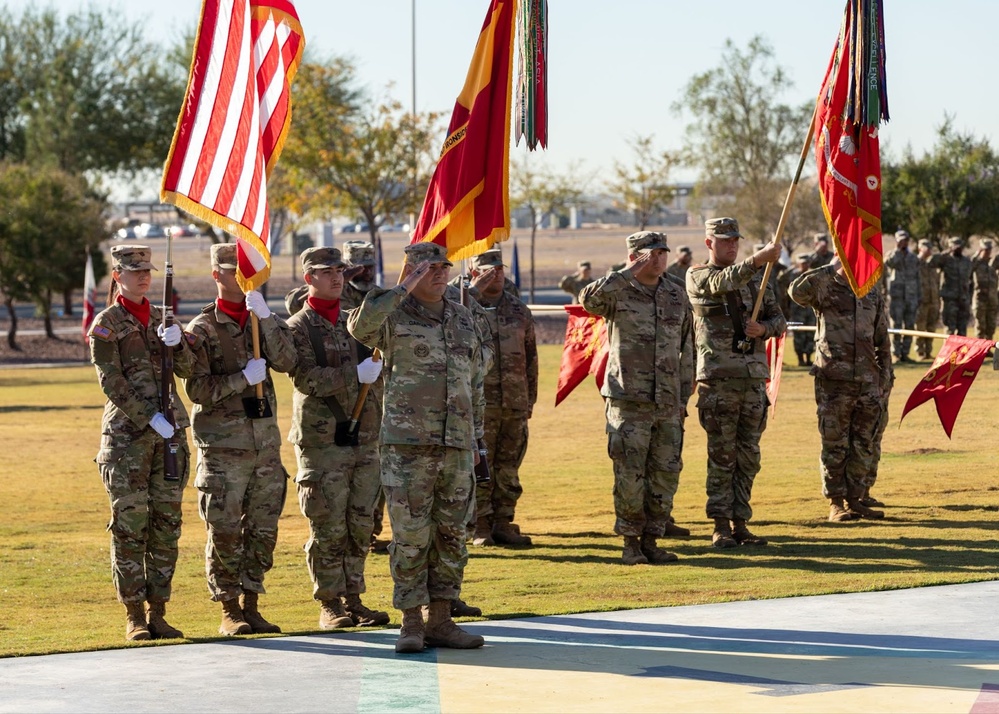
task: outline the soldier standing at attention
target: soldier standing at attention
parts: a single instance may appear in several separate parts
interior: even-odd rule
[[[885,258],[884,265],[887,270],[887,291],[891,326],[896,329],[913,330],[921,294],[921,285],[920,280],[921,264],[918,257],[908,249],[910,237],[908,231],[900,230],[895,233],[895,249],[889,252]],[[911,362],[909,355],[913,336],[896,334],[892,336],[894,360],[898,362]]]
[[[385,390],[380,438],[381,474],[393,535],[389,548],[391,573],[394,581],[393,605],[404,613],[396,653],[421,652],[425,645],[466,649],[483,646],[483,638],[465,632],[451,620],[451,603],[459,597],[468,556],[464,537],[474,503],[473,467],[478,457],[475,440],[483,437],[483,400],[480,338],[472,314],[466,307],[445,298],[450,262],[443,247],[428,241],[405,246],[406,261],[400,284],[389,290],[374,288],[348,320],[349,332],[362,343],[382,351],[385,361]],[[428,621],[423,620],[422,606],[428,605]]]
[[[189,476],[188,417],[182,401],[174,393],[171,404],[175,423],[170,423],[161,410],[161,344],[174,348],[173,373],[181,378],[188,377],[194,359],[178,324],[164,330],[160,309],[151,305],[146,296],[151,284],[151,249],[143,245],[117,245],[111,248],[112,273],[106,309],[97,315],[89,331],[91,358],[107,401],[103,412],[101,446],[96,459],[111,504],[110,522],[112,576],[118,599],[126,607],[126,641],[180,638],[184,635],[165,621],[165,604],[170,598],[182,521],[182,495]],[[177,443],[175,480],[165,480],[164,451],[167,438]]]
[[[211,245],[212,276],[217,286],[218,300],[204,308],[187,326],[197,359],[185,389],[193,404],[193,434],[199,450],[195,485],[199,491],[199,510],[207,528],[206,571],[211,599],[221,603],[223,614],[219,633],[227,635],[280,632],[280,628],[264,619],[258,609],[258,596],[264,592],[264,575],[272,566],[278,523],[285,499],[288,478],[280,459],[281,440],[276,417],[276,399],[268,368],[287,373],[294,367],[296,358],[293,338],[285,322],[271,313],[261,293],[251,290],[244,296],[236,280],[236,244],[228,243]],[[262,358],[253,358],[250,313],[258,316]],[[254,386],[263,382],[264,405],[256,399]],[[269,407],[261,415],[261,406]]]
[[[577,265],[577,270],[575,273],[563,276],[559,282],[559,288],[568,293],[572,296],[572,304],[579,304],[578,296],[583,287],[594,281],[591,275],[591,263],[588,261],[580,261]]]
[[[524,303],[505,290],[505,277],[501,249],[494,248],[471,258],[471,287],[477,291],[479,304],[485,309],[493,355],[492,364],[484,379],[484,440],[488,455],[490,481],[476,485],[476,522],[472,544],[531,545],[530,537],[522,535],[514,521],[516,506],[523,491],[519,478],[519,469],[527,449],[528,425],[538,393],[538,363],[534,318]]]
[[[805,273],[790,284],[789,293],[796,303],[814,309],[818,317],[816,362],[812,369],[822,447],[820,461],[824,495],[830,502],[828,521],[841,522],[864,518],[884,518],[884,512],[871,509],[863,503],[871,485],[868,480],[876,474],[875,460],[880,453],[880,424],[893,380],[890,343],[884,303],[879,291],[872,289],[862,298],[856,297],[846,278],[842,265],[836,263]]]
[[[759,441],[766,426],[769,401],[765,390],[769,373],[764,340],[784,334],[786,321],[769,286],[764,286],[765,293],[758,321],[750,320],[762,275],[758,269],[780,258],[781,246],[771,242],[761,251],[738,263],[740,231],[734,218],[715,218],[705,222],[709,264],[691,267],[687,275],[687,292],[692,305],[697,355],[697,385],[699,420],[707,435],[707,516],[714,520],[713,546],[727,549],[741,544],[766,546],[767,540],[751,533],[746,526],[753,513],[750,503],[753,482],[760,469]]]
[[[786,306],[782,304],[781,308],[788,322],[807,326],[816,325],[815,312],[810,308],[801,306],[791,300],[788,294],[788,288],[793,281],[809,270],[809,254],[801,253],[796,256],[795,267],[782,273],[779,282],[779,298],[785,299]],[[815,348],[815,332],[810,330],[794,330],[793,335],[793,340],[798,366],[812,366],[812,358]]]
[[[677,258],[668,266],[666,273],[679,279],[684,286],[685,284],[685,278],[688,270],[692,263],[692,251],[689,246],[682,245],[677,248]]]
[[[981,339],[991,340],[995,331],[997,314],[999,307],[999,279],[997,279],[996,264],[992,256],[994,244],[991,239],[981,239],[980,247],[972,261],[972,280],[973,300],[972,305],[976,323],[976,336]]]
[[[939,326],[940,310],[940,275],[941,255],[933,253],[933,243],[927,239],[921,239],[918,243],[919,251],[917,256],[920,262],[920,300],[916,315],[915,328],[920,331],[935,332]],[[916,339],[916,354],[922,359],[931,359],[933,355],[933,338],[921,337]]]
[[[941,270],[940,296],[943,304],[942,319],[948,334],[965,336],[970,318],[972,267],[971,259],[963,255],[964,241],[959,237],[951,237],[948,242],[949,252],[940,256]]]
[[[344,285],[344,266],[339,249],[320,247],[308,249],[301,255],[304,277],[310,291],[304,307],[288,321],[299,359],[289,375],[295,387],[291,430],[288,439],[294,444],[299,467],[296,481],[301,510],[310,523],[310,536],[305,548],[315,599],[321,602],[319,626],[326,631],[345,627],[385,625],[390,621],[387,613],[366,608],[359,597],[365,590],[364,567],[371,539],[372,515],[381,488],[377,440],[380,409],[372,392],[368,392],[355,437],[350,432],[351,415],[359,394],[359,384],[372,384],[381,373],[382,361],[374,362],[363,347],[347,334],[347,319],[340,296]]]
[[[585,287],[579,298],[587,312],[606,318],[609,354],[601,393],[605,400],[609,455],[613,462],[614,478],[615,533],[625,538],[621,561],[626,565],[668,563],[678,560],[676,555],[657,546],[657,540],[665,535],[689,535],[689,530],[671,524],[671,513],[682,464],[684,410],[693,388],[693,350],[689,302],[683,289],[664,275],[669,251],[666,234],[644,230],[627,237],[628,261],[625,268]]]

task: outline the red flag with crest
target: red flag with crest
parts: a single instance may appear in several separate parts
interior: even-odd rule
[[[589,374],[593,374],[597,382],[598,389],[602,387],[608,355],[606,322],[603,318],[588,313],[581,305],[572,305],[563,307],[568,314],[568,319],[555,399],[555,406],[562,402]]]

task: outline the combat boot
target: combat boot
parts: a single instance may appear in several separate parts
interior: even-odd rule
[[[528,536],[521,535],[518,528],[515,527],[511,518],[500,518],[494,525],[492,531],[492,538],[495,543],[503,545],[528,546],[532,544],[532,539]]]
[[[389,540],[378,539],[375,535],[372,535],[371,541],[369,547],[369,552],[373,553],[382,554],[388,553]]]
[[[765,546],[769,543],[767,539],[756,535],[747,529],[746,520],[739,520],[737,519],[732,521],[732,538],[740,545]]]
[[[830,507],[828,520],[831,522],[846,522],[854,520],[854,514],[846,508],[843,497],[830,498]]]
[[[669,537],[688,537],[690,534],[690,530],[686,528],[676,525],[671,519],[664,525],[664,536]]]
[[[254,634],[273,633],[281,633],[280,627],[267,621],[260,613],[258,607],[258,593],[251,591],[244,591],[241,598],[242,610],[244,619],[250,626]]]
[[[678,556],[657,546],[656,539],[652,534],[643,534],[640,541],[640,550],[648,562],[654,565],[670,563],[678,560]]]
[[[869,508],[876,507],[882,508],[886,505],[884,503],[875,498],[870,495],[870,488],[866,489],[863,496],[860,500],[861,503]]]
[[[622,561],[625,565],[648,564],[649,560],[642,551],[640,542],[638,537],[630,536],[624,536],[624,546],[622,556]]]
[[[451,617],[478,617],[482,616],[482,612],[481,608],[471,606],[459,598],[451,601]]]
[[[418,653],[423,651],[425,644],[424,638],[425,634],[425,627],[421,606],[403,609],[403,617],[399,636],[394,649],[398,653]]]
[[[125,603],[126,613],[126,640],[131,641],[142,641],[151,639],[151,634],[148,628],[143,603],[138,602],[134,603]]]
[[[221,623],[219,629],[220,634],[231,636],[252,634],[252,627],[244,618],[243,613],[240,607],[238,598],[232,598],[232,599],[220,601],[223,613]]]
[[[165,621],[165,603],[159,602],[149,602],[146,606],[146,611],[148,623],[148,631],[153,639],[176,639],[183,638],[183,633]]]
[[[731,526],[728,518],[714,518],[715,528],[712,537],[712,546],[719,548],[730,548],[737,547],[738,543],[732,536]]]
[[[476,521],[471,543],[476,546],[491,546],[495,545],[492,533],[492,528],[487,517],[479,517]]]
[[[371,610],[362,604],[359,594],[347,594],[344,599],[344,608],[347,615],[352,621],[353,625],[362,627],[388,625],[390,618],[387,612]]]
[[[431,601],[429,605],[429,615],[425,632],[425,642],[427,646],[460,649],[475,649],[483,646],[485,640],[480,636],[471,634],[463,630],[452,620],[450,612],[451,606],[451,601]]]
[[[325,630],[331,630],[348,628],[354,626],[354,621],[345,611],[342,603],[339,597],[321,601],[321,606],[319,624],[320,629]]]
[[[860,518],[875,519],[884,519],[884,511],[874,510],[864,505],[860,499],[857,498],[847,499],[847,504],[851,513]]]

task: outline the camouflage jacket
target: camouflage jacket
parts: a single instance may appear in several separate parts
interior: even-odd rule
[[[374,286],[363,285],[359,285],[352,281],[348,281],[344,284],[340,300],[342,310],[351,310],[360,306],[365,296]]]
[[[484,379],[485,406],[530,412],[538,399],[538,360],[534,318],[526,304],[509,293],[503,292],[495,305],[482,304],[490,331],[493,363]]]
[[[593,282],[593,278],[587,279],[583,279],[577,274],[570,274],[562,277],[559,282],[559,288],[572,295],[572,303],[575,304],[579,303],[579,294],[584,287]]]
[[[476,331],[479,336],[480,342],[483,374],[482,379],[491,370],[495,359],[492,340],[490,339],[491,329],[486,311],[478,301],[479,293],[476,289],[470,287],[467,293],[467,300],[463,302],[461,297],[460,276],[449,283],[445,293],[445,298],[453,302],[461,304],[471,311],[476,325]]]
[[[734,350],[735,334],[733,320],[729,315],[728,294],[734,292],[743,326],[751,315],[763,272],[755,267],[750,258],[725,268],[710,264],[693,266],[687,273],[687,292],[693,310],[694,335],[697,352],[697,381],[736,379],[766,380],[769,376],[765,345],[765,339],[782,335],[786,329],[786,322],[773,291],[767,285],[757,322],[766,329],[763,337],[752,340],[753,350],[748,354]]]
[[[811,270],[798,277],[790,286],[790,295],[796,303],[814,309],[818,318],[816,338],[816,360],[810,372],[814,376],[829,380],[839,380],[871,384],[882,390],[890,387],[893,375],[887,313],[884,301],[880,294],[872,289],[862,298],[857,298],[846,279],[838,274],[835,268],[827,267]]]
[[[154,415],[163,410],[160,399],[161,379],[161,362],[163,345],[155,330],[162,320],[160,308],[151,305],[149,322],[146,328],[119,303],[105,309],[96,316],[89,330],[91,359],[96,368],[101,388],[107,398],[102,423],[102,434],[129,441],[145,429]],[[176,377],[186,378],[191,372],[195,358],[186,340],[182,340],[173,350],[173,371]],[[191,425],[185,406],[175,390],[171,400],[175,427],[185,428]]]
[[[677,262],[672,262],[666,269],[667,274],[671,275],[679,279],[685,283],[685,277],[691,265],[684,265]]]
[[[941,269],[940,292],[941,299],[946,300],[959,299],[970,302],[971,293],[972,267],[971,259],[966,256],[949,253],[943,253],[935,256]]]
[[[994,261],[977,258],[972,259],[972,284],[973,296],[976,303],[980,304],[999,305],[999,294],[997,290],[999,282]]]
[[[399,285],[390,290],[376,288],[369,292],[361,306],[348,316],[348,331],[361,343],[382,351],[385,361],[383,376],[385,386],[380,442],[386,444],[437,445],[472,450],[474,439],[482,437],[484,406],[480,338],[472,313],[459,304],[445,298],[443,316],[439,317],[422,306]]]
[[[811,253],[809,256],[809,264],[812,269],[816,269],[827,265],[831,263],[835,255],[833,251],[829,250],[824,255],[820,255],[816,252]]]
[[[805,272],[793,267],[781,274],[780,288],[782,301],[781,308],[787,321],[804,325],[816,325],[816,319],[814,311],[809,307],[800,305],[792,300],[789,293],[790,285]]]
[[[250,317],[243,331],[238,323],[220,310],[212,303],[188,324],[188,330],[196,358],[193,370],[185,385],[188,397],[193,401],[193,431],[195,443],[201,448],[212,447],[252,450],[280,447],[280,435],[277,424],[277,404],[270,370],[287,373],[294,367],[296,359],[294,342],[287,324],[275,315],[259,321],[261,354],[267,361],[269,372],[262,384],[265,399],[269,401],[274,417],[250,419],[246,414],[242,398],[255,397],[255,387],[248,384],[242,372],[253,353]]]
[[[940,294],[940,267],[939,254],[932,254],[924,258],[919,259],[920,265],[920,305],[930,305],[939,304]]]
[[[592,283],[584,288],[580,295],[581,304],[588,312],[606,318],[609,350],[602,395],[613,399],[654,403],[661,406],[684,409],[693,389],[693,342],[691,307],[685,291],[668,278],[660,278],[657,287],[644,286],[636,280],[630,270],[622,270]]]
[[[293,289],[286,294],[285,299],[285,305],[288,315],[292,316],[302,309],[308,296],[309,287],[306,283]]]
[[[921,293],[921,262],[915,254],[907,250],[894,249],[887,254],[884,261],[884,265],[887,270],[887,293],[892,300],[903,300],[911,304],[918,304]]]

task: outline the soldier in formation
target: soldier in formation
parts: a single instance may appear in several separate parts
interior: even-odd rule
[[[710,258],[708,264],[691,267],[687,274],[687,291],[693,310],[697,365],[696,372],[699,420],[707,435],[707,516],[714,520],[713,546],[727,549],[741,545],[767,545],[767,540],[752,533],[747,526],[753,514],[750,502],[754,480],[760,469],[760,439],[766,427],[769,402],[766,392],[766,383],[769,373],[764,343],[766,339],[783,335],[787,323],[769,286],[760,286],[762,274],[759,269],[781,257],[781,246],[770,242],[764,249],[737,263],[741,234],[734,218],[716,218],[706,221],[706,242]],[[757,295],[762,288],[765,292],[758,320],[750,320]]]
[[[932,241],[922,238],[918,243],[919,251],[917,256],[920,263],[920,294],[919,305],[916,313],[915,330],[927,332],[935,332],[939,326],[940,314],[940,263],[938,255],[934,253]],[[916,342],[916,348],[917,356],[922,359],[931,359],[933,355],[933,339],[928,337],[917,337]]]
[[[163,413],[161,398],[161,352],[166,346],[173,349],[173,374],[182,378],[189,376],[194,357],[178,325],[163,328],[161,311],[147,300],[153,267],[150,247],[139,245],[117,245],[111,248],[112,273],[106,309],[96,316],[89,331],[91,355],[101,388],[107,398],[103,416],[100,449],[95,459],[110,501],[110,522],[112,578],[117,597],[126,609],[126,641],[184,637],[182,633],[165,620],[165,605],[170,599],[182,522],[182,495],[189,476],[189,450],[185,431],[190,424],[183,402],[171,394],[172,423]],[[165,449],[173,447],[176,452],[174,473],[168,477],[164,462]]]
[[[782,273],[778,285],[777,293],[782,312],[789,323],[805,326],[812,326],[816,324],[815,312],[810,308],[799,305],[789,298],[788,289],[791,283],[810,269],[809,260],[811,255],[807,253],[799,253],[795,258],[795,266]],[[798,366],[811,366],[813,354],[815,350],[815,332],[811,330],[794,330],[793,335],[793,343]]]
[[[624,269],[585,287],[579,298],[587,312],[606,318],[609,354],[601,395],[605,398],[609,456],[613,461],[614,479],[615,532],[624,538],[622,561],[625,565],[669,563],[678,560],[676,555],[658,546],[657,540],[665,535],[689,535],[689,530],[673,524],[671,513],[682,467],[683,417],[693,386],[693,350],[690,305],[684,290],[664,276],[668,258],[667,236],[661,232],[642,231],[627,237],[628,262]]]
[[[830,246],[830,237],[824,233],[816,233],[813,237],[813,251],[808,262],[813,269],[827,265],[832,261],[834,254]]]
[[[690,247],[685,245],[677,246],[677,256],[674,261],[670,263],[666,271],[668,275],[678,278],[681,284],[685,286],[685,280],[686,274],[692,263],[692,251]]]
[[[568,293],[572,296],[572,304],[579,304],[578,296],[582,288],[595,280],[591,276],[591,263],[588,261],[580,261],[577,265],[577,272],[562,277],[559,282],[559,288]]]
[[[207,528],[206,571],[211,600],[222,603],[221,635],[281,632],[279,627],[267,621],[258,610],[258,596],[264,593],[264,576],[273,565],[273,554],[287,487],[287,476],[280,459],[281,438],[276,418],[277,404],[269,369],[287,373],[295,366],[296,354],[292,335],[284,321],[272,314],[262,294],[252,289],[244,295],[236,280],[236,244],[214,244],[211,249],[211,268],[218,295],[187,327],[196,362],[186,383],[186,393],[193,403],[193,434],[199,452],[195,485],[198,489],[199,511]],[[259,320],[261,357],[253,357],[251,313]],[[263,398],[256,397],[256,385],[262,385]]]
[[[995,332],[997,312],[999,308],[999,279],[997,279],[997,262],[992,253],[994,246],[993,240],[985,238],[981,241],[979,250],[972,260],[972,308],[976,323],[976,336],[981,339],[991,340]]]
[[[896,247],[885,256],[884,265],[887,283],[888,305],[892,328],[911,330],[915,329],[916,316],[921,296],[921,263],[918,257],[909,250],[910,235],[907,231],[899,229],[894,236]],[[899,362],[912,362],[909,356],[912,340],[912,335],[893,334],[892,338],[894,361]]]
[[[963,254],[964,242],[960,237],[951,237],[948,242],[949,251],[935,257],[941,271],[940,296],[943,305],[942,320],[948,334],[966,336],[968,323],[970,319],[972,266],[971,260]]]

